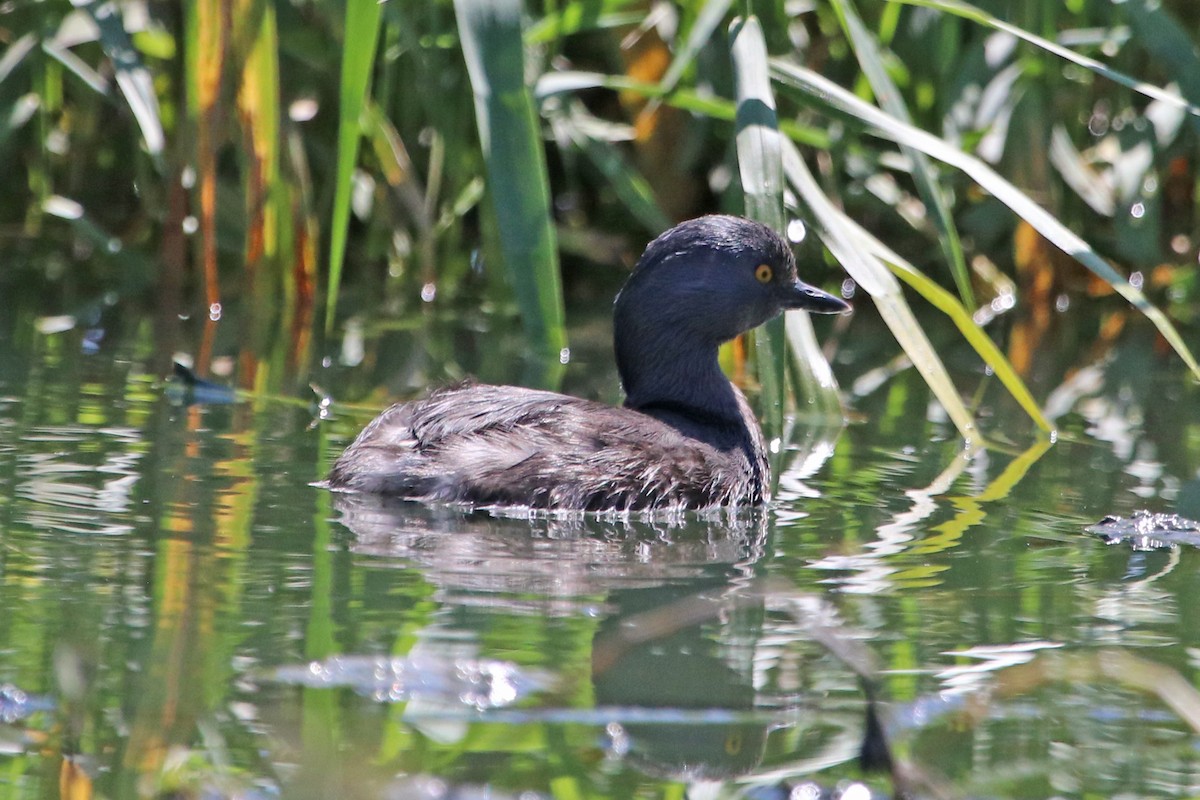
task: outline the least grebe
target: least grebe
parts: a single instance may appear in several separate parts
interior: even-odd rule
[[[701,508],[760,504],[768,498],[768,475],[762,433],[745,397],[723,374],[718,363],[718,346],[791,308],[831,314],[849,309],[845,301],[800,282],[789,245],[769,227],[741,218],[716,214],[684,222],[651,241],[616,299],[614,311],[615,356],[626,399],[624,408],[534,389],[467,383],[434,391],[425,399],[388,408],[369,424],[333,465],[326,484],[334,490],[383,494],[419,501],[591,511]]]

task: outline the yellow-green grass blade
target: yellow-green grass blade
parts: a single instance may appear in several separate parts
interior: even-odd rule
[[[204,278],[205,301],[210,310],[221,301],[217,251],[217,120],[223,75],[227,65],[226,18],[227,5],[218,0],[197,0],[187,4],[185,19],[185,106],[189,123],[195,137],[194,150],[196,177],[196,208],[199,225],[199,258]]]
[[[1090,71],[1094,72],[1145,96],[1184,109],[1193,115],[1200,116],[1200,108],[1177,94],[1133,78],[1098,61],[1082,55],[1054,42],[1038,36],[1024,29],[1000,19],[977,7],[959,0],[888,0],[896,2],[936,9],[1012,35]]]
[[[520,0],[454,0],[463,50],[475,99],[476,117],[494,211],[499,247],[537,360],[548,368],[536,380],[553,385],[557,380],[559,362],[566,353],[566,339],[556,240],[552,222],[548,179],[541,131],[529,88],[525,82]]]
[[[736,125],[736,146],[746,215],[773,228],[783,236],[786,231],[783,202],[784,180],[782,158],[782,143],[769,76],[769,60],[761,28],[755,16],[733,21],[730,33],[730,54],[733,67],[737,100]],[[800,399],[824,416],[839,419],[842,415],[837,390],[807,314],[799,311],[787,312],[794,317],[790,325],[782,318],[771,321],[755,332],[756,367],[762,390],[762,411],[764,428],[769,439],[781,435],[787,371],[787,342],[789,338],[796,347],[797,365],[804,397]],[[815,370],[813,364],[825,365],[825,369]]]
[[[371,78],[381,26],[381,4],[371,0],[351,0],[346,4],[345,25],[345,39],[341,66],[337,155],[332,219],[329,230],[330,243],[329,268],[324,326],[327,334],[332,330],[344,262],[348,232],[353,175],[359,149],[361,130],[360,119],[369,97]]]
[[[668,92],[675,88],[683,74],[699,52],[710,39],[724,18],[733,0],[706,0],[697,15],[682,46],[661,80],[660,85],[663,91]]]
[[[808,69],[776,60],[772,64],[772,74],[783,84],[802,91],[813,100],[837,113],[862,123],[872,134],[899,144],[906,144],[962,171],[1028,223],[1050,242],[1081,263],[1147,316],[1196,377],[1200,379],[1200,366],[1171,321],[1081,238],[1020,190],[981,160],[962,151],[936,136],[907,124],[856,97],[843,88]]]
[[[912,176],[923,202],[932,212],[932,220],[938,235],[938,242],[955,282],[961,299],[970,308],[975,308],[975,300],[958,230],[951,213],[950,203],[941,184],[935,167],[927,156],[919,151],[905,146],[901,148],[912,164]],[[831,0],[831,4],[852,44],[854,53],[880,105],[892,115],[908,123],[912,121],[900,90],[892,80],[884,65],[878,44],[861,20],[851,0]]]
[[[954,386],[942,362],[904,299],[899,284],[885,265],[871,252],[861,247],[859,237],[845,224],[844,217],[820,188],[795,146],[788,142],[784,149],[784,166],[789,182],[806,208],[823,241],[833,255],[874,301],[881,316],[940,402],[968,445],[979,444],[980,438],[973,419]]]
[[[243,0],[241,18],[246,28],[242,45],[245,49],[237,96],[237,105],[251,156],[244,171],[247,227],[245,254],[246,269],[251,272],[255,293],[261,305],[255,316],[257,344],[262,347],[275,333],[277,321],[274,311],[276,294],[281,294],[289,304],[294,300],[296,286],[284,276],[285,262],[281,257],[282,240],[291,240],[291,221],[290,184],[281,180],[281,149],[285,143],[281,134],[280,103],[279,39],[274,4],[260,0]]]
[[[858,239],[859,245],[875,255],[896,275],[932,305],[947,315],[1022,408],[1039,428],[1047,433],[1053,433],[1053,428],[1045,418],[1038,404],[1002,352],[985,332],[974,320],[969,310],[953,295],[863,228],[838,208],[833,211],[841,216],[843,223]]]

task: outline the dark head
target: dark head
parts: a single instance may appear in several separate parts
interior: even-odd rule
[[[614,335],[618,368],[631,406],[662,400],[661,395],[669,384],[696,380],[701,368],[709,378],[716,367],[716,352],[718,345],[754,328],[788,309],[802,309],[819,313],[838,313],[850,308],[844,301],[798,280],[795,259],[786,241],[765,225],[738,217],[715,215],[686,221],[657,237],[648,246],[615,302]]]

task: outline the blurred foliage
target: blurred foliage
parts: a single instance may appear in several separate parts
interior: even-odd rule
[[[1200,11],[1192,2],[991,0],[971,6],[951,0],[851,4],[850,0],[664,3],[591,0],[525,5],[523,71],[540,124],[508,129],[504,150],[480,148],[489,83],[513,68],[511,50],[469,75],[458,22],[474,4],[386,2],[366,14],[362,3],[197,0],[183,5],[137,1],[80,4],[51,0],[0,8],[0,157],[9,167],[8,190],[0,194],[0,223],[12,271],[38,269],[55,288],[47,302],[67,311],[111,292],[148,295],[171,313],[219,318],[235,307],[255,322],[237,352],[248,387],[309,369],[320,287],[331,286],[328,309],[341,337],[368,311],[404,321],[436,299],[481,298],[484,306],[508,308],[513,286],[537,358],[562,343],[554,251],[541,231],[552,221],[570,293],[584,269],[631,264],[646,239],[673,221],[705,212],[746,210],[736,152],[735,95],[727,31],[734,14],[757,14],[777,82],[784,67],[819,74],[937,140],[938,146],[977,158],[1095,249],[1092,278],[1058,250],[1029,214],[902,138],[887,143],[865,117],[787,82],[775,86],[778,128],[798,144],[826,199],[908,262],[882,259],[902,276],[912,267],[958,294],[955,316],[985,324],[1019,304],[993,331],[1019,375],[1036,383],[1035,352],[1061,312],[1083,297],[1117,290],[1138,304],[1140,289],[1179,322],[1194,324],[1200,291],[1194,277],[1200,221],[1196,204]],[[954,302],[923,276],[907,281],[941,309]],[[1155,322],[1186,361],[1187,346],[1164,317]],[[815,281],[833,281],[809,251],[804,273]],[[197,352],[202,370],[213,354],[214,334],[207,330]],[[496,107],[521,108],[521,87]],[[518,215],[508,214],[525,194],[535,199]],[[1019,398],[1019,378],[1004,382]]]

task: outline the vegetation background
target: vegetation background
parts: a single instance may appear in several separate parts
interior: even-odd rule
[[[1037,401],[1070,365],[1037,363],[1037,345],[1047,334],[1077,336],[1080,349],[1119,333],[1125,313],[1065,333],[1053,318],[1077,299],[1116,291],[1158,325],[1162,341],[1200,375],[1176,322],[1194,331],[1198,229],[1196,156],[1200,95],[1200,9],[1188,1],[998,0],[970,5],[951,0],[855,3],[851,0],[484,2],[198,0],[187,2],[12,2],[0,9],[0,158],[10,167],[0,206],[9,286],[35,278],[45,313],[71,314],[118,297],[148,299],[162,314],[163,352],[190,351],[203,374],[218,356],[236,365],[239,385],[277,391],[297,385],[350,334],[368,354],[387,328],[425,324],[433,308],[520,309],[527,382],[556,386],[566,359],[561,252],[569,290],[598,273],[607,292],[647,239],[679,219],[717,210],[750,214],[783,227],[785,203],[814,227],[824,247],[874,299],[884,320],[966,438],[973,434],[972,410],[960,398],[980,387],[953,385],[927,336],[930,304],[909,309],[897,278],[950,318],[1037,427],[1049,428]],[[750,365],[774,409],[791,389],[836,414],[836,396],[814,339],[803,320],[780,323],[760,338]],[[816,247],[808,251],[806,275],[829,283],[841,280],[836,270],[820,271]],[[343,395],[362,398],[383,378],[367,370]],[[742,370],[737,349],[728,352],[731,370]]]

